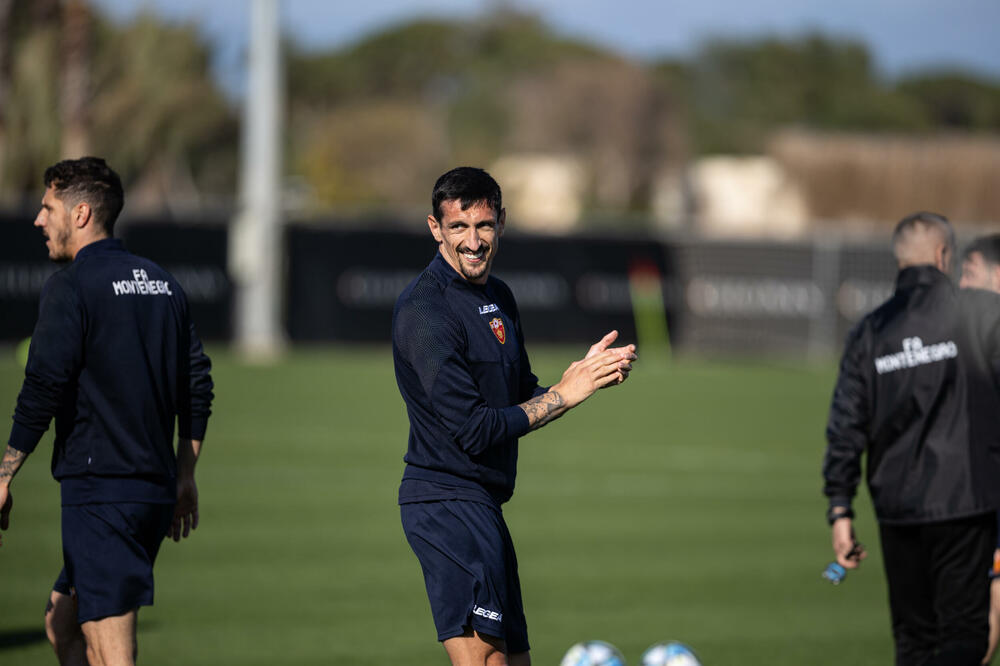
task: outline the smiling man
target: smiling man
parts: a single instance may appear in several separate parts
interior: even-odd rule
[[[404,532],[421,565],[437,633],[453,665],[527,666],[530,656],[514,547],[500,509],[514,490],[519,437],[549,423],[591,396],[597,390],[624,382],[636,357],[634,345],[611,349],[618,332],[612,331],[565,371],[560,382],[549,388],[540,387],[530,368],[516,303],[508,286],[490,274],[506,224],[500,189],[492,177],[480,168],[460,167],[441,175],[434,187],[428,226],[440,249],[428,267],[402,292],[395,306],[393,322],[393,353],[397,381],[411,423],[406,466],[398,495]]]

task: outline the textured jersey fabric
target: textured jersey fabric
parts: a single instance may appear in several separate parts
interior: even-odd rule
[[[427,268],[405,288],[396,303],[393,318],[393,356],[398,387],[406,405],[410,428],[405,470],[399,496],[400,503],[448,499],[464,499],[499,504],[510,498],[515,482],[519,437],[529,432],[528,416],[517,405],[545,391],[532,373],[524,347],[518,311],[512,293],[502,281],[491,276],[483,286],[467,282],[438,253]]]
[[[23,386],[18,398],[9,445],[24,452],[31,453],[54,417],[56,433],[52,462],[53,476],[61,482],[63,504],[102,502],[148,502],[171,503],[176,500],[176,461],[172,442],[176,423],[180,437],[203,439],[213,396],[209,361],[190,321],[186,297],[175,279],[155,263],[127,252],[119,240],[106,238],[83,247],[69,265],[53,275],[43,288],[38,319],[31,342]]]
[[[848,337],[826,429],[828,444],[824,465],[825,491],[832,505],[849,506],[861,477],[861,455],[867,450],[867,480],[878,519],[885,524],[918,524],[977,515],[1000,507],[1000,396],[997,378],[1000,374],[1000,296],[981,290],[959,290],[946,275],[929,265],[903,269],[898,276],[895,292],[888,301],[861,320]]]

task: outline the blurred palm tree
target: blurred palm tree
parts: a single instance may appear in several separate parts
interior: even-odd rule
[[[594,210],[645,209],[657,170],[682,155],[671,98],[645,68],[597,46],[558,35],[538,17],[502,6],[475,19],[419,19],[386,28],[345,47],[321,52],[293,50],[289,57],[290,165],[308,182],[318,208],[343,208],[360,204],[397,209],[424,202],[427,183],[448,167],[458,164],[488,165],[511,153],[541,153],[579,160],[592,195],[586,203]]]
[[[56,83],[59,12],[59,0],[10,0],[3,20],[5,33],[0,42],[5,53],[2,79],[5,93],[0,103],[0,114],[3,118],[3,142],[0,146],[1,182],[0,192],[7,194],[4,198],[16,202],[30,194],[32,199],[37,192],[41,169],[59,157],[59,136],[58,95]]]
[[[68,157],[79,157],[87,154],[90,143],[88,118],[90,83],[91,53],[91,16],[87,4],[82,0],[67,0],[63,8],[62,25],[62,36],[61,89],[60,93],[62,129],[62,155]]]
[[[145,208],[202,205],[205,194],[230,196],[234,191],[239,127],[234,109],[222,94],[211,73],[210,49],[193,24],[168,25],[153,15],[145,12],[123,28],[103,23],[93,63],[92,82],[95,103],[91,106],[92,144],[133,182],[132,201]]]
[[[235,111],[211,75],[211,50],[193,23],[171,24],[146,11],[124,26],[110,22],[84,0],[0,0],[0,192],[8,201],[36,197],[42,168],[54,161],[90,153],[105,157],[121,174],[129,191],[130,210],[196,206],[205,203],[206,195],[230,204],[235,186],[238,127]]]
[[[13,0],[0,0],[0,182],[3,182],[4,151],[6,132],[6,120],[4,111],[8,100],[10,84],[10,73],[11,47],[10,41],[12,32],[11,23],[13,4]]]

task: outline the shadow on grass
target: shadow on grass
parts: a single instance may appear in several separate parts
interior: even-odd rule
[[[47,642],[47,638],[44,630],[40,628],[36,629],[30,629],[8,630],[0,631],[0,650],[22,647],[38,643]]]
[[[141,635],[141,634],[153,631],[158,631],[161,626],[160,622],[156,620],[149,620],[145,621],[140,618],[137,624],[137,634]]]
[[[26,629],[4,630],[0,631],[0,651],[28,646],[38,643],[43,643],[47,642],[47,637],[43,628]],[[156,631],[159,627],[158,621],[150,621],[148,622],[140,622],[138,626],[138,633],[141,634],[150,631]]]

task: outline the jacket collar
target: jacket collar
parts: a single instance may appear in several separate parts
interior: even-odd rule
[[[74,259],[76,261],[91,255],[109,251],[113,252],[117,251],[122,252],[126,250],[121,240],[116,238],[105,238],[100,240],[87,244],[78,251]]]
[[[898,273],[896,281],[896,290],[908,289],[920,285],[931,285],[941,283],[946,283],[951,284],[951,278],[939,270],[934,266],[928,264],[908,267],[903,269]]]

